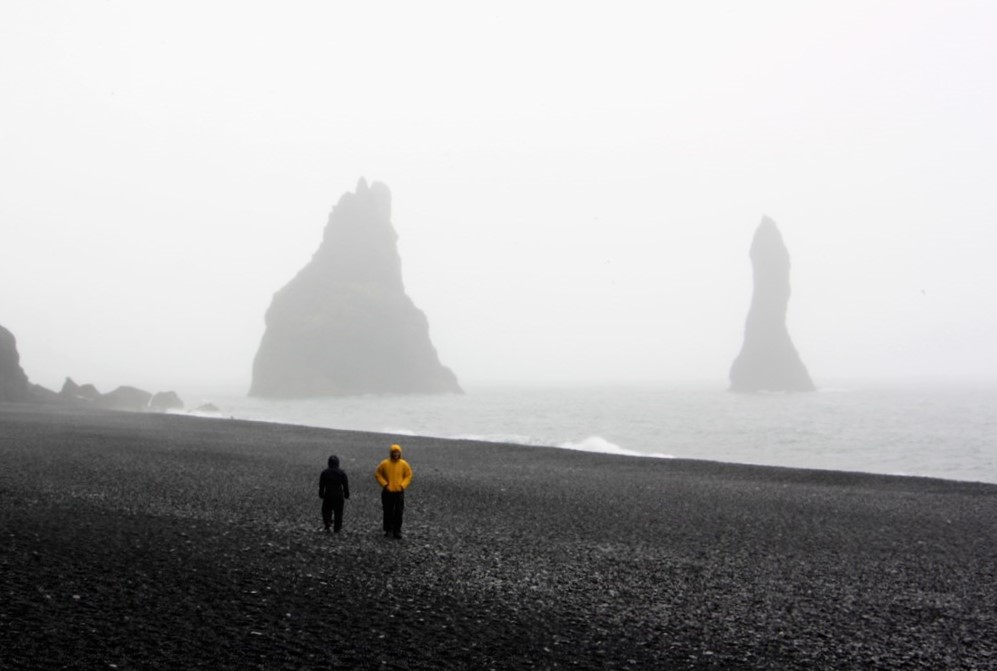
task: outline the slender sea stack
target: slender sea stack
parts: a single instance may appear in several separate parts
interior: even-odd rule
[[[750,251],[754,282],[753,296],[746,322],[743,346],[730,371],[731,391],[739,392],[768,391],[814,391],[814,385],[790,338],[786,323],[787,308],[791,292],[789,277],[790,258],[776,224],[764,216],[756,231]]]
[[[27,376],[21,368],[19,354],[16,347],[16,340],[13,334],[4,327],[0,325],[0,402],[8,401],[12,402],[30,400],[30,388]]]
[[[254,361],[250,396],[277,398],[307,397],[380,393],[463,393],[454,374],[441,363],[429,337],[428,320],[407,295],[403,285],[396,233],[391,222],[391,197],[387,185],[360,180],[354,193],[345,193],[330,214],[322,243],[312,259],[286,286],[276,293],[266,315],[266,329]]]

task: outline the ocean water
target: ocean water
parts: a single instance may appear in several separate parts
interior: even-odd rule
[[[203,398],[219,407],[219,416],[335,428],[527,444],[658,458],[689,458],[729,462],[920,476],[997,483],[997,384],[903,386],[839,385],[804,394],[733,394],[720,387],[698,386],[470,387],[465,395],[387,395],[283,401],[268,401],[231,394]]]

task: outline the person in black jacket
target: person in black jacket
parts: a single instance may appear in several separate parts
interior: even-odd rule
[[[322,508],[322,515],[326,533],[328,533],[331,523],[336,533],[341,532],[344,508],[344,500],[350,498],[348,479],[347,475],[339,466],[339,460],[337,456],[333,455],[328,458],[328,468],[321,473],[319,485],[319,497],[323,499]]]

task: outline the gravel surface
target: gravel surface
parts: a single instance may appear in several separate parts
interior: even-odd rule
[[[542,448],[374,434],[182,416],[97,412],[0,404],[0,667],[7,669],[308,669],[507,669],[534,668],[635,669],[997,669],[997,485],[615,456]],[[383,538],[374,468],[392,442],[401,442],[416,475],[407,496],[403,540]],[[323,534],[316,482],[329,454],[337,454],[352,481],[343,534]]]

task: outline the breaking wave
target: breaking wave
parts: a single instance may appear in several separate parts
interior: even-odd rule
[[[561,448],[580,451],[633,456],[664,458],[674,458],[673,455],[668,455],[660,453],[656,453],[640,452],[623,448],[599,436],[591,436],[579,442],[566,442],[556,446]]]

